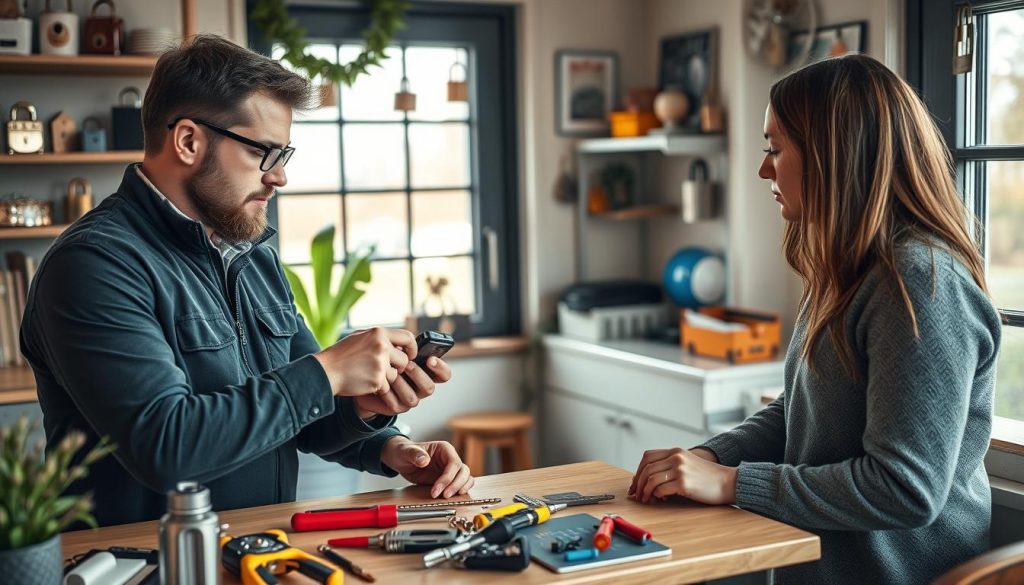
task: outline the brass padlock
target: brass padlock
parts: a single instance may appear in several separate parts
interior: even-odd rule
[[[20,101],[13,105],[10,111],[10,118],[7,124],[7,145],[9,154],[29,154],[42,153],[44,149],[44,136],[43,123],[37,119],[36,109],[30,102]],[[30,120],[19,120],[17,116],[18,110],[24,110],[28,112]]]
[[[69,182],[66,200],[66,213],[67,223],[72,223],[87,213],[92,207],[92,197],[91,186],[88,180],[82,177],[75,177]]]
[[[400,90],[395,94],[394,103],[394,109],[397,111],[415,111],[416,107],[416,94],[412,93],[409,82],[408,77],[403,77],[400,83]]]

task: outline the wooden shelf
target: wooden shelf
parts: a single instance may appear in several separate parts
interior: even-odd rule
[[[631,220],[675,216],[679,214],[679,210],[678,206],[670,205],[642,205],[590,215],[593,217],[616,220]]]
[[[0,240],[9,239],[20,239],[33,238],[54,237],[58,236],[70,226],[65,224],[57,225],[33,227],[4,227],[0,226]]]
[[[30,165],[53,164],[125,164],[142,161],[145,151],[108,151],[106,152],[83,152],[30,154],[0,155],[0,165]]]
[[[24,366],[14,366],[12,367],[0,367],[0,405],[33,402],[37,401],[37,396],[34,376],[30,367]]]
[[[133,55],[111,56],[86,55],[72,56],[46,55],[0,55],[0,74],[48,75],[59,76],[71,75],[84,76],[107,76],[146,77],[151,74],[155,66],[157,57]]]

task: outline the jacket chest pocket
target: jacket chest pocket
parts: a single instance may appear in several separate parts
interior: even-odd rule
[[[261,307],[256,309],[255,314],[260,328],[261,338],[265,346],[267,356],[269,357],[271,369],[287,364],[290,360],[290,353],[291,340],[298,330],[292,306],[288,305],[278,305],[269,307]]]
[[[177,319],[175,326],[178,343],[190,383],[194,389],[201,392],[220,388],[227,384],[237,383],[240,376],[240,358],[237,348],[237,337],[231,323],[222,314],[190,314]]]

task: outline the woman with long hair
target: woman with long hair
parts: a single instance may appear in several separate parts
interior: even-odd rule
[[[758,175],[768,181],[786,223],[783,251],[804,285],[799,314],[786,359],[784,392],[778,399],[734,429],[714,437],[696,449],[654,449],[644,454],[628,491],[643,503],[678,494],[707,504],[732,504],[817,533],[822,541],[822,560],[774,571],[778,583],[924,583],[987,548],[991,514],[990,488],[983,463],[990,439],[996,358],[1000,339],[1000,319],[986,292],[983,261],[972,236],[974,224],[955,187],[950,156],[927,110],[910,86],[872,57],[853,55],[818,62],[797,71],[771,86],[764,131],[768,147]]]

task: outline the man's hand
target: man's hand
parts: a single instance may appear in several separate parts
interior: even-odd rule
[[[358,396],[354,400],[359,416],[364,419],[375,414],[391,416],[406,412],[417,405],[419,401],[429,396],[434,392],[436,383],[444,383],[451,379],[452,371],[444,361],[436,357],[432,357],[427,360],[427,369],[421,368],[413,361],[409,361],[402,375],[398,376],[388,389],[375,394]]]
[[[645,451],[627,494],[634,499],[646,503],[653,498],[664,499],[671,495],[680,495],[705,504],[735,504],[735,493],[737,468],[719,465],[713,452],[705,449],[688,450],[679,448]]]
[[[389,392],[392,384],[407,367],[416,354],[415,338],[409,331],[394,329],[384,329],[379,327],[352,333],[342,340],[314,355],[323,368],[329,380],[333,395],[355,397]],[[383,400],[387,404],[397,406],[397,399]]]
[[[434,498],[441,497],[448,498],[458,494],[467,494],[476,482],[471,475],[468,466],[463,463],[452,445],[443,441],[435,441],[415,443],[402,436],[395,436],[386,442],[381,455],[382,462],[410,482],[419,485],[432,485],[430,495]]]

